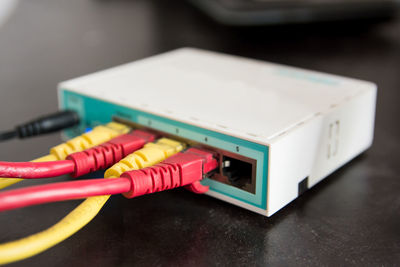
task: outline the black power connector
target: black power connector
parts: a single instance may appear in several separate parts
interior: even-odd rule
[[[14,130],[7,131],[0,134],[0,141],[4,141],[10,139],[18,137],[19,138],[25,138],[39,135],[54,132],[77,125],[80,120],[78,114],[74,111],[67,110],[43,116],[29,122],[16,126]]]

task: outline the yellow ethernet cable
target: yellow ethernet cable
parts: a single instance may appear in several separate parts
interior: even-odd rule
[[[80,136],[74,138],[64,143],[51,148],[50,154],[40,158],[31,161],[33,162],[40,162],[51,161],[64,160],[69,154],[82,151],[105,142],[122,134],[129,132],[130,128],[126,125],[114,122],[111,122],[103,126],[101,125],[96,127],[91,131]],[[0,178],[0,189],[8,187],[25,179],[11,178]]]
[[[65,217],[57,223],[48,229],[33,235],[14,241],[0,245],[0,264],[5,264],[25,259],[40,253],[63,241],[78,231],[91,221],[99,212],[111,195],[104,196],[97,196],[88,198]],[[148,143],[141,149],[129,155],[108,169],[105,174],[105,178],[115,178],[120,176],[123,172],[152,166],[175,154],[184,149],[184,144],[167,138],[162,138],[154,143]]]

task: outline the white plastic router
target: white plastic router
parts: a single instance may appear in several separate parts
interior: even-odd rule
[[[61,83],[59,87],[60,107],[76,110],[82,117],[81,128],[65,132],[71,137],[88,127],[114,120],[130,123],[134,126],[156,130],[170,137],[181,138],[198,146],[206,146],[219,152],[221,167],[212,177],[205,178],[202,183],[210,186],[209,195],[264,215],[270,216],[344,164],[368,148],[373,140],[376,95],[376,86],[372,83],[254,60],[189,48],[184,48]]]

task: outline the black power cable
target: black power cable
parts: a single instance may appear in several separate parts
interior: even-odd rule
[[[8,140],[16,137],[21,138],[25,138],[58,131],[67,128],[74,126],[80,123],[79,117],[77,113],[73,111],[66,110],[40,117],[39,118],[23,124],[16,126],[14,130],[5,131],[0,133],[0,141]]]

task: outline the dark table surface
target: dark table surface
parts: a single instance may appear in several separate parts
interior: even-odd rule
[[[91,223],[69,239],[41,254],[12,266],[196,266],[217,265],[221,266],[306,265],[358,265],[391,266],[400,264],[400,144],[399,107],[400,85],[400,19],[376,23],[349,23],[282,27],[232,28],[216,24],[188,4],[178,1],[134,1],[33,0],[20,2],[6,23],[0,27],[0,108],[1,128],[5,129],[34,116],[54,111],[57,107],[56,86],[57,82],[180,47],[192,46],[377,82],[379,87],[374,145],[370,149],[270,218],[265,217],[209,197],[196,195],[180,189],[129,200],[119,196],[113,197]],[[79,200],[32,207],[0,214],[0,243],[35,233],[52,225],[79,204]],[[13,141],[0,144],[1,160],[25,161],[47,154],[50,147],[62,141],[58,134],[22,141]],[[12,188],[44,182],[29,181],[18,184]],[[68,180],[67,176],[56,180]]]

